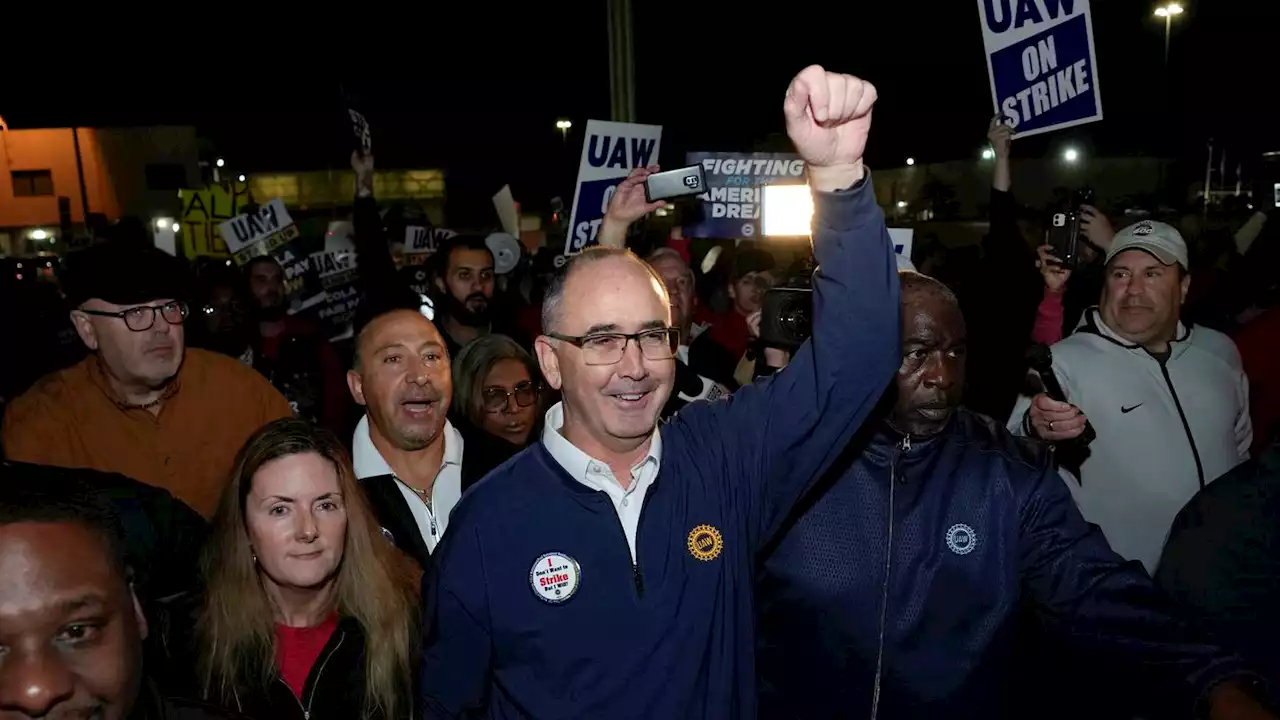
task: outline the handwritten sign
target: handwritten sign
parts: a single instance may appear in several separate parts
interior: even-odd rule
[[[182,209],[179,219],[180,227],[179,240],[183,255],[189,258],[202,257],[227,258],[229,254],[220,230],[222,223],[240,214],[253,200],[246,184],[237,182],[231,182],[224,185],[211,185],[203,189],[186,189],[178,191]]]

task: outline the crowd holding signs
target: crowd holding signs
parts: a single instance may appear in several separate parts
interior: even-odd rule
[[[232,181],[222,184],[213,184],[203,189],[178,191],[182,209],[179,220],[182,254],[190,258],[201,257],[228,258],[228,251],[221,232],[221,224],[242,213],[252,202],[251,195],[245,183]]]

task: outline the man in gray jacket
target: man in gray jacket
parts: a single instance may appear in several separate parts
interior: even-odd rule
[[[1208,328],[1183,326],[1178,317],[1190,284],[1186,243],[1177,231],[1165,223],[1144,220],[1118,232],[1108,253],[1100,307],[1087,310],[1076,332],[1052,347],[1053,370],[1070,403],[1057,402],[1044,395],[1020,398],[1008,423],[1010,431],[1056,443],[1081,436],[1087,420],[1097,432],[1077,475],[1062,472],[1085,518],[1101,527],[1113,549],[1123,557],[1140,561],[1153,573],[1172,521],[1183,505],[1206,484],[1246,459],[1253,435],[1248,410],[1248,388],[1238,352],[1229,337]]]

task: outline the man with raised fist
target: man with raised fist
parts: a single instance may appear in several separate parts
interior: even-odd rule
[[[757,553],[869,415],[900,362],[899,284],[890,240],[862,162],[876,91],[866,81],[810,66],[793,79],[783,103],[788,133],[807,166],[814,198],[813,241],[820,268],[814,275],[814,333],[783,372],[738,391],[729,402],[692,404],[660,427],[656,421],[672,390],[678,337],[663,280],[645,263],[622,248],[589,248],[566,263],[548,291],[536,350],[544,375],[565,399],[548,411],[542,440],[488,476],[458,504],[424,585],[426,627],[420,689],[424,717],[752,718],[755,714],[753,583]]]

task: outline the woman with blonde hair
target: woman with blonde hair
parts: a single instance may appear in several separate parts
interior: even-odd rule
[[[242,448],[216,514],[202,561],[207,592],[197,625],[200,677],[207,698],[252,717],[315,720],[395,720],[412,717],[412,682],[418,642],[415,568],[384,538],[356,482],[347,453],[334,435],[305,421],[285,418],[262,427]]]

